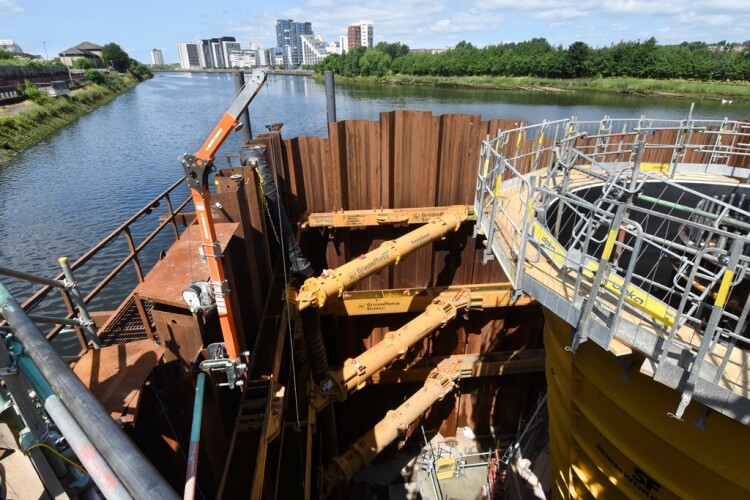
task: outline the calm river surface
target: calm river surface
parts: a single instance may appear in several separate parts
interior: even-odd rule
[[[231,75],[162,73],[72,124],[36,146],[25,151],[0,171],[0,265],[48,277],[59,273],[57,258],[65,254],[73,261],[183,174],[177,156],[197,149],[234,98]],[[588,93],[554,93],[431,88],[424,87],[337,86],[337,119],[377,119],[380,112],[396,109],[430,110],[434,113],[477,113],[486,119],[495,117],[525,119],[533,123],[575,116],[582,120],[597,120],[606,115],[616,118],[647,116],[678,119],[686,117],[691,101],[684,99],[648,98]],[[249,109],[254,132],[263,131],[265,123],[284,122],[283,137],[327,134],[324,86],[305,77],[271,76]],[[695,118],[750,118],[750,104],[721,105],[718,101],[696,101]],[[2,276],[2,280],[22,301],[27,295],[20,283]],[[218,156],[239,150],[239,136],[232,136]],[[96,265],[77,277],[85,288],[97,271]],[[111,249],[111,257],[125,255],[122,241]],[[142,237],[150,228],[135,229]],[[170,241],[165,238],[160,244],[166,249]],[[133,285],[123,284],[120,293]],[[189,194],[186,186],[180,194]]]

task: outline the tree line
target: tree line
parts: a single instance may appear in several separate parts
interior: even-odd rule
[[[111,68],[120,73],[129,73],[139,81],[153,77],[151,70],[144,64],[132,58],[116,43],[108,43],[102,47],[102,62],[106,68]],[[61,66],[63,62],[58,58],[48,60],[19,58],[16,53],[0,50],[0,65],[33,66],[41,67],[48,66]],[[81,58],[73,63],[72,68],[86,70],[87,78],[92,79],[97,83],[103,83],[104,75],[97,76],[94,63],[91,59]]]
[[[379,42],[373,49],[360,47],[341,55],[333,54],[313,67],[318,72],[332,70],[343,76],[369,76],[382,77],[392,74],[442,76],[476,76],[480,75],[569,79],[574,78],[603,78],[622,77],[711,81],[750,81],[750,44],[729,44],[724,42],[711,46],[703,42],[684,42],[678,45],[660,45],[653,37],[645,41],[624,41],[605,47],[593,48],[578,40],[566,48],[551,45],[544,37],[518,43],[506,43],[479,48],[463,40],[453,48],[439,53],[421,52],[410,52],[409,47],[400,43]]]

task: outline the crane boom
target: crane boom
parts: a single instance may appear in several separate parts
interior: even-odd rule
[[[211,280],[211,286],[216,303],[227,356],[231,362],[235,362],[240,354],[239,342],[231,306],[226,297],[229,292],[222,261],[222,254],[210,208],[211,204],[208,177],[212,170],[215,154],[232,131],[242,126],[238,120],[240,115],[258,93],[266,80],[266,71],[257,68],[251,75],[249,80],[199,150],[193,154],[186,153],[179,158],[185,171],[187,180],[190,187],[198,221],[201,231],[201,250],[207,261]]]

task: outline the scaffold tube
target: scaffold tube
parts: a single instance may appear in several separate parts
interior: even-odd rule
[[[4,285],[0,281],[0,313],[7,321],[26,350],[54,391],[60,398],[78,424],[86,430],[91,441],[126,487],[131,495],[136,498],[177,498],[175,493],[142,453],[117,425],[108,413],[63,360],[29,318]]]
[[[86,433],[77,423],[67,408],[53,391],[49,384],[31,358],[23,354],[23,346],[15,341],[9,341],[8,346],[8,351],[15,355],[18,368],[31,384],[43,404],[45,409],[101,492],[109,499],[127,499],[131,498],[127,490],[90,440]]]
[[[384,242],[377,248],[335,269],[325,270],[320,277],[315,277],[307,279],[301,288],[297,298],[300,310],[310,306],[321,307],[326,303],[328,297],[338,297],[342,295],[344,290],[364,278],[387,266],[398,263],[407,255],[413,251],[431,242],[442,238],[447,234],[458,230],[463,222],[467,220],[469,213],[467,207],[451,208],[440,217],[433,219],[428,223],[394,240]]]

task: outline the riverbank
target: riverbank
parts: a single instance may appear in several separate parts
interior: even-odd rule
[[[131,76],[121,77],[106,85],[88,84],[85,88],[74,91],[68,96],[54,98],[46,97],[39,104],[28,100],[21,103],[0,107],[0,167],[6,164],[17,154],[98,107],[109,102],[119,95],[135,87],[140,82]]]
[[[542,92],[562,92],[591,91],[632,95],[699,98],[704,99],[750,101],[750,85],[743,83],[725,83],[678,80],[659,80],[624,78],[576,79],[550,79],[531,77],[507,77],[485,76],[446,77],[403,75],[399,74],[381,78],[373,77],[360,77],[350,78],[337,75],[335,80],[343,82],[370,83],[400,85],[425,85],[441,87],[453,87],[480,88],[506,90],[518,90]],[[322,74],[315,77],[322,79]]]

